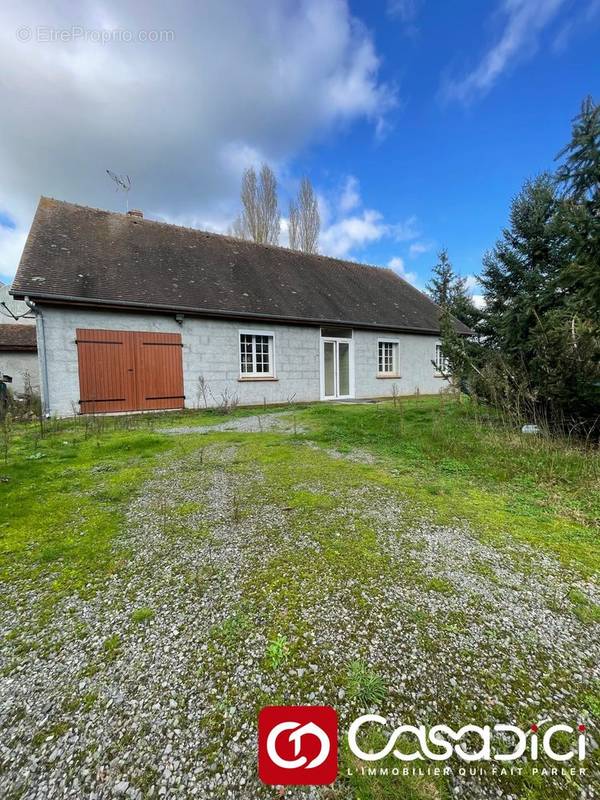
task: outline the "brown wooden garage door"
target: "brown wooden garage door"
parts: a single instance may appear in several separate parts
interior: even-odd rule
[[[154,333],[105,330],[76,329],[80,391],[79,409],[81,413],[92,413],[183,408],[184,404],[181,334]]]

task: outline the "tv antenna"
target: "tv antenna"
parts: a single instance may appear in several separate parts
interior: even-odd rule
[[[125,193],[126,205],[126,211],[128,211],[128,194],[131,188],[131,178],[127,175],[119,175],[108,169],[106,171],[111,180],[115,183],[117,192],[121,191]]]

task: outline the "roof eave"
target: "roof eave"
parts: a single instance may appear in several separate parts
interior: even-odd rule
[[[193,307],[120,300],[110,300],[44,293],[34,289],[18,289],[13,288],[10,292],[16,299],[28,298],[50,304],[62,305],[66,304],[92,308],[96,307],[138,310],[152,310],[160,313],[187,314],[192,316],[218,318],[239,319],[319,326],[324,325],[342,325],[359,329],[394,331],[427,335],[440,335],[440,328],[421,328],[412,326],[383,324],[352,320],[329,319],[275,315],[264,313],[237,311],[225,311],[218,309],[200,309]],[[458,331],[463,335],[471,335],[470,333]]]

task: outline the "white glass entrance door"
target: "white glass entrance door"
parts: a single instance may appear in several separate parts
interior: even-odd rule
[[[339,399],[353,397],[352,340],[322,338],[321,345],[322,399]]]

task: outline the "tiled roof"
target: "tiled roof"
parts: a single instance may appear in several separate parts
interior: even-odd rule
[[[0,351],[26,351],[37,352],[36,331],[36,326],[27,324],[0,324]]]
[[[41,197],[13,286],[13,294],[52,301],[137,307],[202,315],[315,323],[340,323],[360,327],[438,333],[440,309],[427,297],[390,270],[241,240],[226,236],[72,204]],[[467,334],[470,330],[457,320],[457,331]]]

